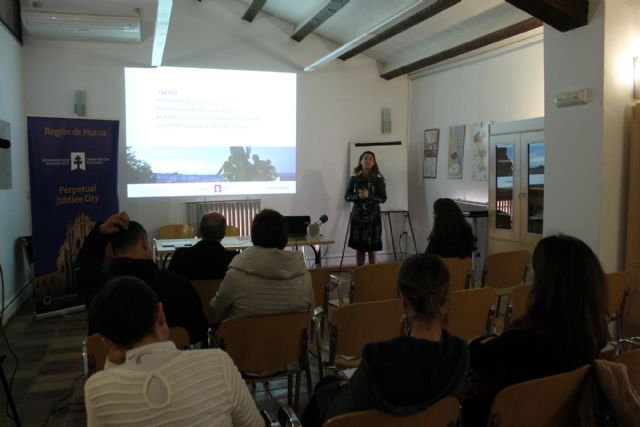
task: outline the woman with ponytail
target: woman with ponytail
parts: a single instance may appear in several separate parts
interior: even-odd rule
[[[404,313],[401,323],[404,335],[386,342],[370,343],[364,347],[360,365],[349,381],[341,381],[336,377],[328,377],[319,383],[301,421],[305,427],[321,426],[327,419],[342,414],[362,410],[375,409],[398,415],[411,415],[422,411],[446,396],[462,397],[464,382],[468,367],[468,352],[466,342],[449,334],[443,327],[444,317],[449,297],[449,274],[447,268],[436,255],[420,254],[407,258],[400,267],[397,278],[397,288]]]

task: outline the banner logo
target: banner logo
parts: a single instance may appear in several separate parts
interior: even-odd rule
[[[72,152],[70,153],[70,157],[71,171],[80,170],[86,171],[85,153],[84,152]]]

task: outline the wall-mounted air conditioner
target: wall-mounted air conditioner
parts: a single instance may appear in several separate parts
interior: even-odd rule
[[[137,14],[124,16],[92,14],[72,13],[54,11],[47,11],[27,9],[22,9],[23,28],[29,36],[39,39],[80,40],[141,42],[141,31],[140,18]]]

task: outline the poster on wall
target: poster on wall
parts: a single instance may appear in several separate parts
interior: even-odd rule
[[[473,155],[472,164],[472,179],[479,181],[488,181],[488,148],[489,122],[482,122],[471,125],[471,131],[473,146],[472,151]]]
[[[8,189],[12,189],[12,172],[11,153],[10,146],[11,148],[10,131],[10,123],[0,120],[0,190]]]
[[[439,133],[439,129],[428,129],[424,131],[424,147],[423,170],[423,178],[437,178],[437,161],[438,155]]]
[[[448,174],[447,179],[463,179],[463,163],[464,151],[465,125],[459,125],[450,127],[449,140]]]
[[[34,258],[36,314],[42,316],[72,311],[84,306],[74,274],[74,261],[86,237],[97,220],[102,220],[118,210],[117,181],[117,150],[119,121],[32,117],[28,117],[29,169],[31,193],[31,206]]]

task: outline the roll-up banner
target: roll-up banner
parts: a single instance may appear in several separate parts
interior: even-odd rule
[[[70,312],[84,307],[75,279],[74,261],[87,235],[97,220],[101,220],[118,211],[117,178],[117,164],[119,121],[61,118],[28,117],[28,133],[31,210],[34,258],[36,313],[38,317]]]

